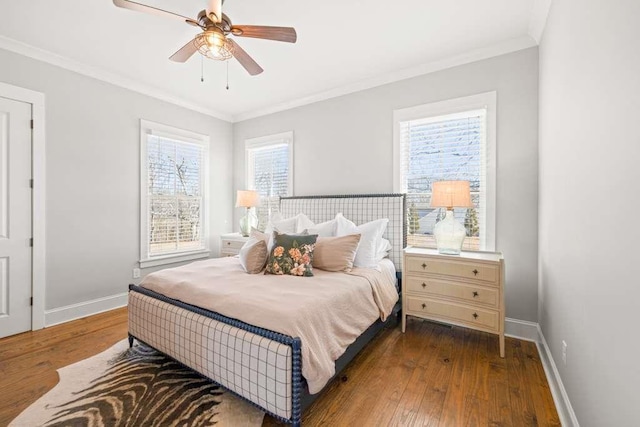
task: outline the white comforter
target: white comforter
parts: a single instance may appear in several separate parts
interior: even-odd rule
[[[193,263],[180,267],[155,272],[145,277],[140,286],[177,300],[207,309],[244,322],[302,339],[302,373],[312,394],[319,392],[335,372],[335,362],[355,339],[379,318],[386,319],[398,299],[398,294],[395,287],[395,270],[390,260],[384,260],[379,270],[354,268],[351,273],[335,273],[314,269],[314,277],[279,276],[258,274],[250,275],[244,272],[237,258],[220,258]]]

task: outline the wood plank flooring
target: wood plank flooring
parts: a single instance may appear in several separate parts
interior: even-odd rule
[[[506,359],[499,358],[497,337],[489,334],[410,318],[405,335],[397,327],[382,331],[343,372],[347,380],[336,379],[328,385],[322,395],[304,415],[303,426],[309,426],[560,426],[558,417],[536,347],[534,343],[507,338]],[[58,383],[57,369],[103,351],[126,336],[127,324],[126,309],[118,309],[46,329],[22,334],[0,340],[0,426],[5,426],[26,407]],[[270,417],[266,417],[263,426],[281,425]]]

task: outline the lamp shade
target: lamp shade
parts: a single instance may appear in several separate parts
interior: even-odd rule
[[[237,192],[236,207],[243,207],[247,208],[254,207],[259,205],[259,195],[256,191],[250,190],[238,190]]]
[[[470,185],[469,181],[439,181],[432,184],[432,188],[431,207],[438,207],[451,208],[455,207],[468,208],[474,207],[474,206],[471,200],[470,189]]]

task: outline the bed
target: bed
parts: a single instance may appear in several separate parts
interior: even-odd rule
[[[248,323],[206,308],[139,286],[131,285],[129,296],[129,341],[137,340],[164,353],[219,384],[231,392],[252,403],[278,420],[297,426],[301,423],[302,412],[320,393],[310,394],[303,374],[301,336],[288,335]],[[399,286],[402,252],[406,242],[406,225],[405,196],[401,194],[374,194],[369,195],[288,197],[280,200],[280,212],[284,218],[303,212],[316,224],[335,218],[337,212],[359,224],[382,218],[390,219],[384,237],[390,241],[389,262],[395,270]],[[398,301],[385,321],[378,319],[359,335],[335,362],[335,377],[381,329],[396,322],[400,307]]]

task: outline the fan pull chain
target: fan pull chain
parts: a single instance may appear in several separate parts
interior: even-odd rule
[[[201,59],[201,82],[204,82],[204,56],[200,55]]]
[[[226,64],[226,90],[229,90],[229,62],[227,59]]]

